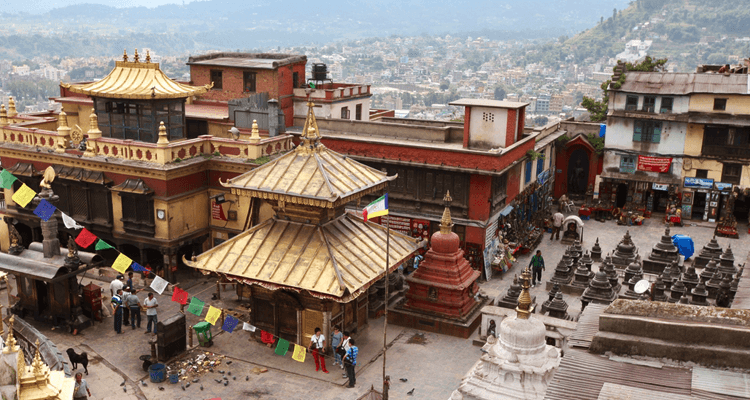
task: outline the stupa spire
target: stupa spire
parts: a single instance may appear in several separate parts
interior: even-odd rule
[[[4,350],[5,353],[9,353],[18,349],[16,340],[13,335],[13,331],[14,317],[12,314],[8,321],[8,332],[5,343]]]
[[[453,225],[450,210],[450,205],[452,201],[452,198],[447,190],[443,200],[445,204],[445,208],[441,219],[440,230],[441,234],[448,234],[452,232]]]
[[[517,313],[517,318],[522,319],[528,319],[531,313],[533,312],[532,301],[529,291],[530,285],[530,281],[531,277],[528,266],[521,275],[522,285],[522,291],[519,297],[518,301],[518,305],[516,309]]]

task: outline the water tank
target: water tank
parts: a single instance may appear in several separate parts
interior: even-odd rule
[[[312,65],[312,80],[317,81],[322,81],[327,80],[327,68],[326,64],[322,63],[315,63],[313,64]]]

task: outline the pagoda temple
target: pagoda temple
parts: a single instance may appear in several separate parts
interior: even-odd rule
[[[451,194],[447,192],[444,198],[445,208],[441,221],[440,230],[431,236],[431,248],[426,252],[425,257],[415,272],[406,278],[409,288],[405,296],[405,300],[397,304],[388,315],[389,323],[461,337],[468,338],[478,325],[481,318],[481,308],[487,303],[486,299],[480,302],[475,300],[474,296],[478,290],[476,281],[480,275],[480,271],[472,269],[461,248],[459,236],[452,230],[453,224],[450,211]]]
[[[345,212],[345,205],[371,193],[382,193],[390,181],[396,178],[330,150],[321,143],[312,103],[308,103],[308,111],[301,142],[295,149],[272,161],[221,184],[237,196],[254,198],[273,208],[274,216],[185,263],[205,274],[216,274],[225,279],[238,283],[238,295],[250,299],[252,309],[251,324],[295,343],[308,343],[315,327],[320,327],[327,337],[334,325],[344,330],[356,331],[367,323],[368,288],[386,274],[386,267],[393,270],[410,257],[423,245],[421,241],[393,231],[388,235],[386,228],[378,224],[364,221],[361,216]],[[390,240],[390,263],[386,266],[386,242]]]

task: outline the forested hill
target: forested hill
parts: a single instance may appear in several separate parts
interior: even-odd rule
[[[541,45],[519,55],[520,64],[525,64],[537,62],[553,65],[565,62],[583,64],[593,63],[602,58],[611,58],[623,51],[627,42],[634,39],[653,41],[649,54],[659,58],[668,58],[674,67],[682,71],[693,70],[697,64],[708,63],[718,64],[750,57],[750,9],[746,0],[636,0],[623,10],[613,10],[611,14],[601,17],[597,25],[572,37],[561,37],[558,41]]]

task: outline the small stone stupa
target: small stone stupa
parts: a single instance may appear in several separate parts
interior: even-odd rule
[[[601,267],[598,273],[596,273],[594,278],[590,283],[588,288],[584,292],[581,298],[582,303],[586,305],[590,303],[605,304],[609,304],[616,299],[618,295],[613,289],[605,271]]]
[[[719,268],[719,272],[723,274],[735,275],[737,273],[737,269],[734,265],[735,258],[734,258],[732,250],[730,244],[725,251],[721,254],[720,259]]]
[[[703,248],[698,256],[695,257],[693,264],[694,267],[703,268],[712,258],[719,258],[722,254],[722,249],[717,240],[715,235]]]
[[[481,320],[481,309],[488,300],[477,301],[474,297],[478,290],[476,281],[480,275],[480,271],[472,269],[461,248],[459,236],[452,231],[453,225],[450,210],[451,197],[448,191],[444,197],[445,207],[440,226],[440,230],[432,235],[430,248],[416,271],[406,278],[409,285],[404,302],[398,304],[389,315],[389,321],[396,324],[466,338],[475,330]]]
[[[696,272],[694,267],[690,266],[682,275],[681,279],[686,287],[688,292],[697,286],[700,280],[700,279]]]
[[[594,245],[591,250],[591,258],[595,261],[600,261],[601,259],[602,254],[602,250],[599,244],[599,241],[598,236]]]
[[[451,396],[450,400],[484,400],[509,399],[540,400],[544,398],[548,384],[560,363],[560,354],[557,348],[546,344],[546,329],[544,323],[532,315],[533,311],[529,291],[531,275],[527,268],[521,276],[522,288],[516,316],[505,318],[498,329],[499,338],[486,344],[487,351],[471,369]]]
[[[709,261],[704,268],[700,275],[700,280],[705,283],[709,281],[718,270],[718,263],[715,258]]]
[[[677,247],[673,244],[669,227],[667,227],[664,234],[661,238],[660,242],[655,245],[652,250],[647,259],[643,260],[643,268],[645,272],[656,274],[661,274],[667,265],[670,265],[672,262],[679,261],[679,253]]]
[[[637,253],[636,249],[628,230],[622,239],[618,244],[612,257],[612,261],[615,266],[619,268],[626,268],[631,262],[635,261]]]

